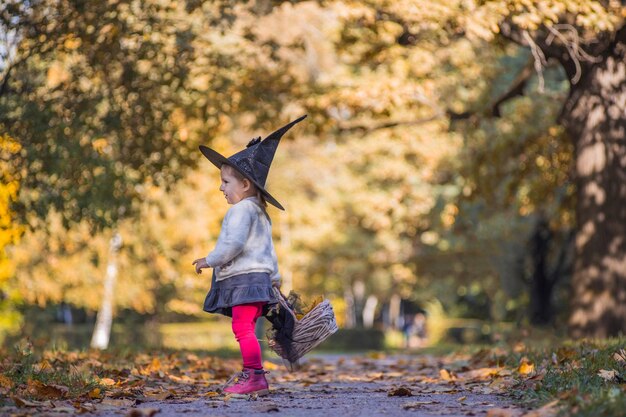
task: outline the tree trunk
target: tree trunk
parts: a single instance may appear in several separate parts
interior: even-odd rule
[[[352,291],[350,287],[344,289],[345,311],[345,328],[351,329],[356,327],[356,317],[355,312],[354,297]]]
[[[374,295],[370,295],[367,299],[363,311],[363,324],[365,328],[372,328],[374,324],[375,312],[376,308],[378,304],[378,298]]]
[[[358,280],[353,283],[352,289],[354,314],[355,322],[355,326],[360,328],[364,326],[363,319],[363,312],[365,305],[365,293],[366,289],[364,281]]]
[[[544,325],[550,323],[552,316],[551,302],[553,289],[553,281],[551,281],[548,272],[548,256],[549,246],[552,239],[552,234],[547,220],[544,215],[540,215],[534,232],[531,238],[531,253],[533,265],[533,273],[531,281],[531,321],[533,324]]]
[[[392,329],[399,329],[402,327],[401,318],[401,310],[402,306],[401,297],[397,294],[393,294],[390,299],[389,304],[389,321]]]
[[[602,62],[592,66],[579,84],[572,85],[570,96],[564,108],[562,118],[575,143],[576,156],[577,214],[576,255],[573,278],[573,308],[569,323],[572,337],[606,337],[626,333],[626,25],[616,33],[614,42],[604,53]]]
[[[113,298],[115,285],[117,278],[118,269],[117,264],[117,254],[122,242],[120,233],[115,233],[110,241],[109,258],[106,271],[106,275],[104,285],[104,292],[100,309],[98,312],[95,326],[91,341],[91,347],[97,349],[106,349],[109,343],[113,314]]]

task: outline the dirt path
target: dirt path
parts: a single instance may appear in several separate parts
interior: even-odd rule
[[[99,407],[97,412],[87,414],[103,417],[126,415],[154,415],[158,417],[183,416],[233,416],[273,414],[280,416],[292,416],[303,417],[328,415],[333,417],[394,415],[427,416],[486,416],[491,409],[491,415],[522,414],[504,394],[513,384],[510,371],[492,367],[472,367],[472,359],[451,361],[431,356],[394,356],[381,357],[345,356],[315,356],[307,359],[301,371],[290,373],[281,365],[265,364],[270,370],[268,377],[272,391],[270,397],[239,399],[224,397],[215,393],[218,385],[210,385],[195,394],[174,399],[138,401],[134,407],[116,407],[113,403],[109,409]]]

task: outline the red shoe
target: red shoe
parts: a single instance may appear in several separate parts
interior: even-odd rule
[[[228,381],[220,388],[222,388],[222,392],[226,389],[237,383],[240,378],[241,378],[242,374],[242,372],[238,372],[236,373],[228,379]]]
[[[259,396],[263,396],[269,394],[269,390],[267,381],[265,377],[266,371],[262,370],[257,370],[246,368],[244,368],[242,372],[236,376],[236,382],[232,385],[224,388],[223,392],[228,394],[249,395],[255,394]]]

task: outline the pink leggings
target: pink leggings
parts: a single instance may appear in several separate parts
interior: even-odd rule
[[[254,303],[238,305],[232,307],[232,330],[240,346],[244,368],[258,369],[262,369],[261,355],[261,351],[259,343],[254,332],[257,319],[262,315],[262,308],[265,302],[257,302]]]

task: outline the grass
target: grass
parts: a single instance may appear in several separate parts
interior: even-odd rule
[[[14,396],[37,400],[42,400],[61,397],[66,398],[76,398],[87,395],[96,388],[100,388],[100,385],[93,374],[80,372],[72,366],[71,362],[58,359],[49,361],[35,354],[30,343],[21,343],[15,347],[13,352],[2,352],[3,359],[0,363],[0,394],[0,406],[4,405],[9,396]]]
[[[614,356],[619,350],[626,348],[626,338],[604,340],[568,342],[554,348],[539,348],[522,350],[509,356],[508,365],[515,366],[522,362],[524,357],[535,366],[535,371],[519,382],[522,389],[519,399],[523,404],[534,408],[556,400],[561,408],[561,415],[576,417],[626,417],[626,362],[619,361]],[[612,380],[607,380],[598,375],[601,370],[616,371],[616,377]]]
[[[68,400],[81,402],[101,399],[111,388],[111,380],[122,380],[137,370],[144,372],[170,372],[178,367],[178,361],[195,363],[197,359],[186,359],[190,356],[198,355],[202,358],[219,358],[218,365],[222,359],[239,357],[239,352],[224,348],[207,351],[180,350],[176,349],[139,350],[134,347],[118,348],[105,351],[89,350],[38,350],[26,339],[16,344],[13,348],[0,350],[0,407],[25,402],[39,401],[42,405],[44,400]]]

